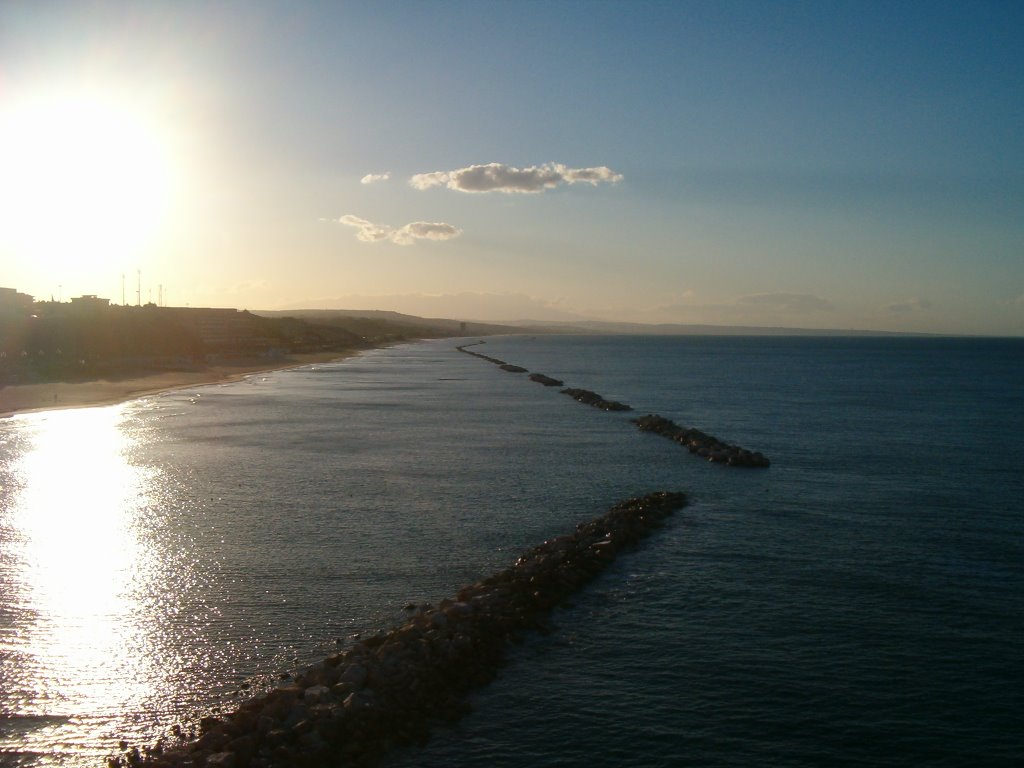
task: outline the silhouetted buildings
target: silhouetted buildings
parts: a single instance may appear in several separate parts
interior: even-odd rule
[[[110,305],[110,300],[89,294],[63,301],[38,301],[11,288],[0,288],[0,386],[9,384],[82,379],[165,370],[201,368],[209,364],[282,357],[295,353],[344,352],[402,339],[465,334],[467,324],[453,321],[426,321],[416,318],[365,317],[345,312],[310,312],[300,317],[278,313],[256,314],[244,310],[213,308],[160,307],[152,303],[141,306]],[[474,332],[487,333],[482,325]]]
[[[198,368],[208,364],[260,358],[278,358],[294,352],[340,351],[368,345],[362,337],[340,327],[317,324],[294,318],[269,318],[234,309],[113,305],[108,299],[89,294],[73,298],[68,302],[34,302],[32,297],[10,288],[0,288],[0,385],[38,381],[77,379],[140,371]]]
[[[32,296],[18,292],[17,290],[12,288],[0,287],[0,316],[6,316],[14,314],[30,314],[34,300]]]
[[[83,296],[72,298],[70,301],[72,309],[81,312],[101,312],[109,307],[110,303],[110,299],[99,298],[95,295],[83,295]]]

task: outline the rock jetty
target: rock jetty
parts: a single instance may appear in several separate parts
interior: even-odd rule
[[[472,344],[463,345],[455,347],[458,351],[486,360],[499,366],[510,365],[505,361],[480,353],[471,351],[466,348],[469,346],[475,346],[486,342],[475,342]]]
[[[770,460],[759,452],[747,450],[739,446],[727,443],[698,429],[682,427],[667,419],[654,413],[633,420],[640,430],[656,433],[679,443],[693,453],[712,462],[733,466],[763,468],[770,466]],[[591,390],[575,388],[566,388],[559,391],[580,402],[605,411],[631,411],[633,407],[620,402],[607,400]],[[478,353],[467,350],[465,345],[456,348],[460,351],[493,362],[505,370],[515,372],[528,372],[524,368]],[[562,386],[563,382],[540,373],[531,373],[529,379],[547,386]]]
[[[561,394],[567,394],[577,401],[605,411],[629,411],[633,408],[626,404],[616,401],[610,401],[606,400],[596,393],[588,390],[575,388],[568,388],[561,390]]]
[[[528,378],[531,380],[548,387],[560,386],[564,386],[564,382],[541,373],[531,373]]]
[[[480,353],[471,351],[466,348],[469,346],[474,346],[485,342],[475,342],[472,344],[463,345],[455,347],[458,351],[486,360],[498,366],[503,370],[514,373],[527,373],[529,369]],[[530,378],[535,381],[550,382],[545,384],[547,386],[560,386],[564,383],[541,374],[531,374]]]
[[[683,493],[661,492],[623,501],[598,518],[576,526],[575,532],[552,539],[527,551],[509,567],[462,590],[436,607],[423,606],[399,628],[361,641],[349,649],[329,657],[267,693],[247,700],[231,713],[201,719],[198,737],[163,743],[141,750],[135,747],[107,760],[110,768],[273,768],[289,766],[369,766],[396,745],[425,742],[434,723],[455,721],[468,710],[464,695],[492,680],[502,662],[505,648],[528,630],[547,631],[549,613],[603,570],[622,550],[636,545],[687,499]]]
[[[654,414],[650,414],[633,420],[640,430],[654,433],[672,440],[687,448],[690,452],[708,460],[733,466],[766,468],[771,465],[769,459],[759,452],[752,452],[735,445],[724,442],[695,428],[684,428],[661,416]]]

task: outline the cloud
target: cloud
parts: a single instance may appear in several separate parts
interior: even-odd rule
[[[394,232],[391,238],[395,243],[406,245],[414,243],[416,239],[445,240],[455,238],[461,234],[461,230],[448,223],[418,221],[407,224]]]
[[[361,184],[366,185],[385,181],[389,180],[391,175],[389,171],[384,173],[376,174],[368,174],[362,177],[360,181]]]
[[[834,309],[832,303],[815,295],[781,292],[756,294],[739,297],[737,303],[775,310],[797,312],[824,311],[830,311]]]
[[[356,235],[359,240],[373,243],[387,240],[400,245],[412,245],[418,240],[424,239],[431,240],[447,240],[460,236],[462,230],[450,224],[439,222],[428,222],[422,221],[412,222],[397,229],[384,225],[378,225],[350,214],[339,217],[336,222],[358,229]]]
[[[377,225],[353,215],[343,215],[337,221],[342,224],[348,226],[353,227],[358,229],[357,238],[365,242],[376,242],[390,238],[392,232],[390,228]]]
[[[415,189],[424,190],[441,185],[460,192],[473,193],[501,192],[510,194],[521,193],[539,193],[563,184],[585,183],[595,186],[600,183],[612,183],[620,181],[623,176],[604,166],[588,168],[572,169],[562,164],[552,163],[521,169],[498,163],[482,164],[456,170],[417,174],[411,177],[409,183]]]
[[[932,304],[927,300],[918,298],[912,298],[905,301],[890,304],[885,307],[889,312],[901,314],[930,309]]]

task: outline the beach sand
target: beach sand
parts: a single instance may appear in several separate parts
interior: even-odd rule
[[[164,371],[143,375],[75,382],[56,382],[5,386],[0,388],[0,419],[21,412],[114,404],[140,397],[189,386],[224,382],[238,379],[255,372],[287,369],[342,359],[358,352],[354,350],[349,352],[334,352],[292,355],[278,360],[254,360],[230,364],[212,365],[198,370],[182,371]]]

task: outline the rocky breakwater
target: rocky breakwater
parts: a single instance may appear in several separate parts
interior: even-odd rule
[[[654,433],[672,440],[687,448],[690,452],[710,461],[734,466],[767,468],[770,464],[769,459],[759,452],[753,452],[722,441],[697,429],[681,427],[670,420],[654,413],[633,420],[640,430]]]
[[[280,766],[364,766],[373,764],[393,746],[426,741],[431,724],[454,721],[468,710],[464,695],[492,680],[502,662],[505,647],[528,630],[546,631],[549,613],[603,570],[622,550],[634,546],[687,501],[683,493],[660,492],[621,502],[604,515],[577,526],[573,533],[554,538],[527,551],[511,566],[464,589],[435,607],[423,605],[405,624],[389,632],[368,638],[296,675],[289,683],[247,701],[228,714],[202,718],[198,738],[160,744],[140,751],[136,747],[108,760],[110,767],[145,766],[156,768],[265,768]]]
[[[474,342],[476,343],[455,347],[458,351],[486,360],[497,365],[503,370],[514,373],[528,373],[528,369],[481,353],[470,351],[466,347],[484,343],[485,342]],[[533,373],[528,377],[533,381],[544,384],[546,386],[562,386],[563,382],[540,373]]]
[[[533,381],[541,384],[547,387],[561,386],[565,385],[563,381],[547,376],[541,373],[531,373],[528,378]]]
[[[474,346],[485,342],[474,342],[476,343],[465,345],[457,346],[456,349],[461,352],[485,360],[500,366],[510,365],[502,360],[480,353],[471,351],[466,348],[469,346]]]
[[[577,401],[605,411],[629,411],[633,408],[626,404],[616,401],[612,401],[606,400],[596,393],[588,390],[575,388],[568,388],[561,390],[561,394],[567,394]]]

